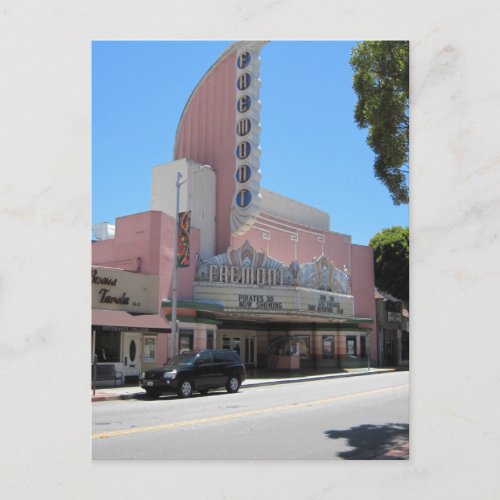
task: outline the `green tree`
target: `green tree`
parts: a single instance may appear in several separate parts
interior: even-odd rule
[[[404,228],[399,225],[384,229],[379,232],[370,240],[369,245],[373,248],[374,254],[375,278],[375,283],[379,290],[388,292],[395,297],[405,301],[407,304],[409,301],[409,231],[408,227]]]
[[[409,128],[409,41],[366,41],[358,43],[351,53],[350,63],[354,71],[353,86],[358,98],[355,108],[354,118],[359,127],[368,129],[367,142],[375,154],[374,170],[375,176],[385,184],[395,205],[407,204],[409,200],[408,182]]]

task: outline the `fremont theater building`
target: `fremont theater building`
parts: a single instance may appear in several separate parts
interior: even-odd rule
[[[131,380],[145,368],[162,364],[174,353],[188,349],[225,348],[237,350],[248,367],[282,370],[322,369],[374,365],[378,363],[375,318],[373,255],[370,247],[353,244],[350,236],[332,231],[327,213],[264,188],[261,184],[260,146],[259,53],[264,42],[237,42],[221,55],[196,86],[186,104],[178,125],[172,162],[154,167],[150,211],[117,218],[112,233],[107,226],[92,244],[93,342],[95,353],[105,348],[116,353],[112,359],[98,362],[112,363]],[[177,305],[178,335],[172,340],[172,284],[175,259],[180,263],[177,273]],[[112,293],[120,281],[128,283],[135,296],[126,302],[126,292]],[[176,229],[177,191],[181,226]],[[175,231],[180,235],[178,248],[174,249]]]

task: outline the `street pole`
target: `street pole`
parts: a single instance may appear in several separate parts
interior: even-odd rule
[[[96,333],[94,329],[92,332],[92,384],[93,394],[95,397],[96,389],[96,355],[95,351]]]
[[[181,172],[177,172],[176,187],[176,200],[175,217],[174,240],[173,250],[174,254],[173,280],[172,283],[172,302],[171,325],[171,358],[176,354],[176,349],[177,341],[176,343],[177,331],[177,280],[178,258],[178,241],[179,219],[179,214],[180,180],[182,176]]]
[[[368,364],[367,371],[370,371],[370,348],[371,350],[370,341],[370,331],[368,330],[366,330],[367,342],[367,350],[368,354],[367,358]]]
[[[174,262],[172,284],[172,299],[171,322],[171,357],[175,356],[177,349],[178,323],[177,318],[177,281],[178,259],[178,242],[179,220],[180,190],[180,186],[188,181],[193,176],[204,168],[212,168],[208,165],[201,165],[188,177],[181,182],[182,174],[177,171],[176,188],[176,200],[175,217],[174,240],[173,253],[174,251]]]

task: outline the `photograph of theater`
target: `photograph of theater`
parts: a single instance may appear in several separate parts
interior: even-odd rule
[[[99,365],[112,367],[106,372],[117,384],[137,380],[142,370],[162,364],[176,352],[192,349],[221,348],[236,349],[248,368],[279,370],[322,369],[376,365],[379,361],[375,309],[373,255],[371,247],[353,244],[350,236],[330,230],[330,216],[326,212],[266,189],[261,184],[260,148],[259,53],[264,42],[237,42],[221,55],[196,86],[186,104],[178,125],[172,162],[153,167],[150,211],[118,217],[113,225],[103,223],[94,228],[95,239],[92,243],[92,349]],[[177,298],[173,297],[174,281]]]

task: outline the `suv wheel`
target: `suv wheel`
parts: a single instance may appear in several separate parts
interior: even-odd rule
[[[240,382],[238,377],[234,376],[230,376],[227,382],[226,387],[227,391],[230,393],[234,393],[238,392],[240,386]]]
[[[182,398],[186,398],[190,397],[193,391],[193,385],[191,381],[187,379],[181,381],[178,387],[177,392],[178,396]]]

